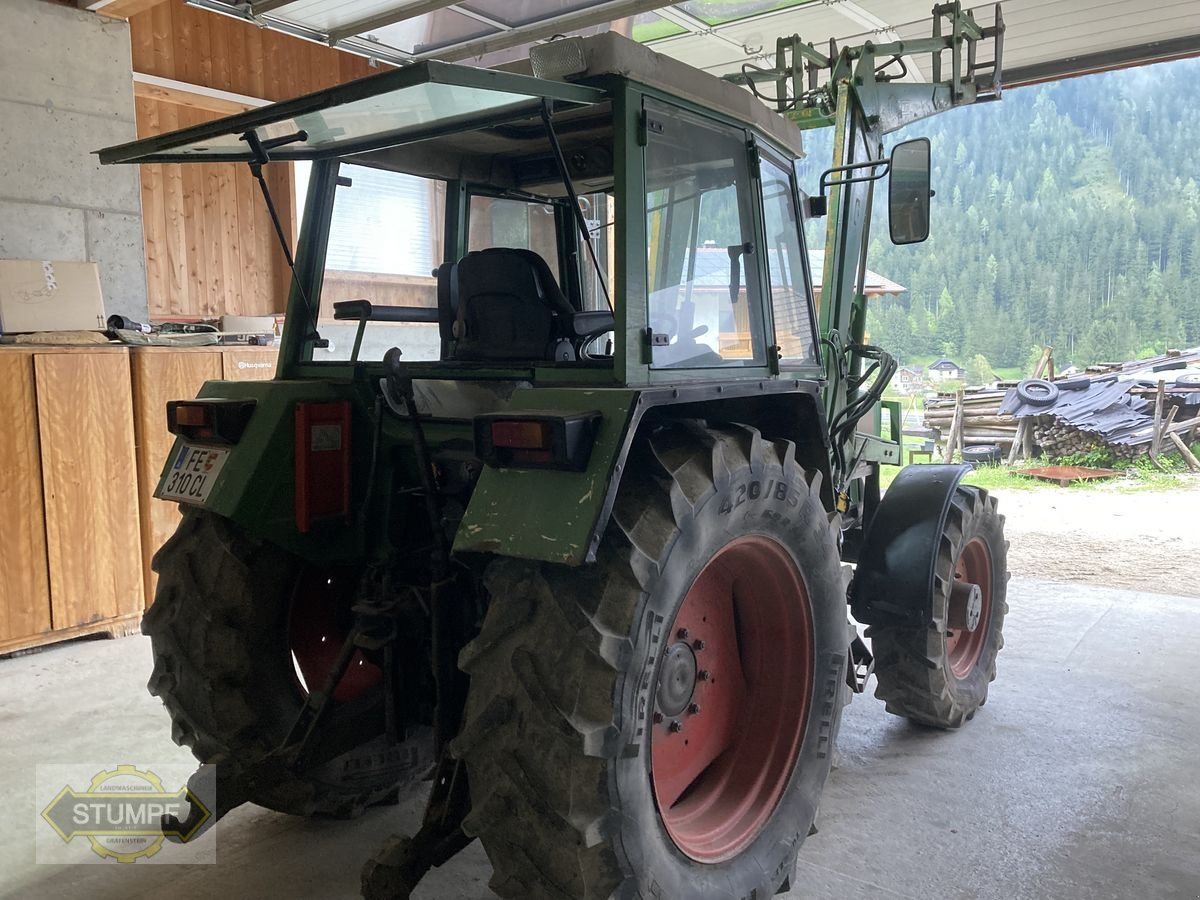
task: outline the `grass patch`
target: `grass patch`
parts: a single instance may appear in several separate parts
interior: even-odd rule
[[[1163,469],[1159,469],[1148,457],[1141,457],[1131,462],[1112,464],[1111,457],[1106,461],[1068,457],[1012,466],[993,464],[979,465],[965,476],[962,483],[996,491],[1064,490],[1077,491],[1113,491],[1121,493],[1134,493],[1172,490],[1196,481],[1197,477],[1189,474],[1182,457],[1177,454],[1159,456]],[[1065,487],[1021,474],[1023,468],[1038,468],[1047,465],[1076,465],[1112,468],[1124,473],[1122,477],[1106,480],[1077,481]],[[898,466],[881,466],[881,486],[885,491],[902,469]]]

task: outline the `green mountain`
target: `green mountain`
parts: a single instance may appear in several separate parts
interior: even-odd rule
[[[1171,347],[1200,345],[1200,118],[1194,114],[1194,94],[1200,79],[1200,60],[1185,60],[1006,91],[1002,102],[955,110],[914,125],[894,136],[896,141],[925,135],[932,139],[934,200],[930,241],[900,248],[888,242],[885,211],[876,214],[868,266],[909,288],[907,295],[874,301],[869,317],[870,338],[905,360],[943,354],[965,363],[979,353],[996,367],[1025,366],[1033,347],[1051,343],[1060,367],[1152,355]],[[828,158],[828,142],[814,134],[807,169],[818,171]]]

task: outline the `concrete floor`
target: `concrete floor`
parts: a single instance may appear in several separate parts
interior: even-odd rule
[[[841,765],[827,785],[818,834],[806,841],[791,898],[1039,898],[1103,900],[1200,897],[1200,795],[1196,762],[1200,757],[1200,687],[1189,666],[1200,643],[1200,599],[1013,579],[1007,641],[989,703],[965,730],[951,735],[927,731],[888,715],[872,697],[858,698],[847,711],[841,736]],[[76,643],[0,662],[0,896],[51,898],[322,898],[356,898],[360,864],[387,833],[415,829],[422,811],[419,797],[352,822],[300,820],[250,807],[231,813],[207,839],[217,841],[217,866],[100,865],[56,867],[34,864],[33,766],[45,762],[167,762],[188,757],[170,742],[165,713],[142,689],[150,664],[148,641],[136,637],[116,641]],[[476,900],[490,897],[487,860],[477,844],[426,879],[417,897]]]

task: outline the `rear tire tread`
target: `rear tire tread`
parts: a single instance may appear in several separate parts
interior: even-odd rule
[[[611,699],[617,680],[631,667],[633,617],[684,517],[717,491],[717,480],[741,464],[761,470],[767,452],[790,465],[795,448],[787,441],[764,441],[756,430],[740,426],[713,428],[689,421],[655,434],[627,464],[622,487],[595,564],[582,570],[505,558],[492,563],[484,577],[492,602],[479,636],[461,652],[460,664],[473,678],[462,734],[451,743],[453,753],[466,761],[473,788],[489,792],[476,800],[464,828],[481,839],[495,870],[489,886],[502,897],[535,900],[642,898],[636,879],[624,872],[617,824],[622,811],[609,803],[606,783],[609,762],[621,752],[632,724],[622,721]],[[535,785],[524,766],[505,763],[532,751],[557,763],[542,770],[552,781]],[[766,876],[757,896],[770,897],[778,886]],[[537,835],[517,845],[511,838],[519,828]],[[498,701],[511,713],[501,722],[493,711]],[[508,606],[528,611],[528,616],[514,616]]]

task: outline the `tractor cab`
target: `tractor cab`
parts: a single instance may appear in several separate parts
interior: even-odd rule
[[[329,368],[382,362],[385,356],[418,374],[436,368],[440,377],[477,377],[482,370],[517,369],[522,379],[627,384],[683,377],[763,377],[786,367],[816,368],[817,344],[794,163],[803,154],[799,129],[729,82],[692,78],[694,71],[615,34],[540,46],[516,71],[491,71],[427,62],[262,110],[103,152],[104,162],[200,161],[291,162],[306,189],[280,374],[328,376]]]

